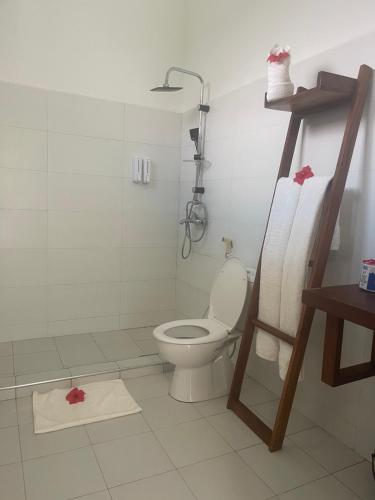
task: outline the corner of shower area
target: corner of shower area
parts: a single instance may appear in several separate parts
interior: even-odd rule
[[[0,400],[28,396],[34,390],[44,392],[54,387],[65,388],[91,381],[138,376],[170,370],[159,355],[152,333],[155,326],[176,319],[176,255],[181,252],[182,241],[178,242],[179,196],[182,114],[174,112],[0,82]],[[201,101],[196,114],[197,127],[191,130],[191,139],[196,149],[191,161],[197,172],[191,201],[182,224],[185,237],[185,258],[197,231],[204,234],[207,224],[207,215],[201,198],[203,193],[201,170],[204,158],[204,116],[209,108],[203,103],[203,79]],[[151,163],[148,182],[134,182],[134,159]],[[185,71],[172,67],[169,71]]]

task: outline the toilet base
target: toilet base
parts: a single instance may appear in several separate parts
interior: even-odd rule
[[[233,374],[233,365],[229,358],[227,348],[223,353],[213,361],[203,366],[194,368],[184,368],[176,366],[171,383],[169,395],[178,401],[187,402],[196,402],[203,401],[228,395]]]

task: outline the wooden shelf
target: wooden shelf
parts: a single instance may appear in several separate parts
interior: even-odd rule
[[[292,112],[302,117],[317,112],[322,111],[336,105],[350,101],[354,94],[356,87],[357,80],[355,79],[332,73],[322,71],[318,73],[316,88],[306,89],[299,87],[294,95],[270,102],[267,101],[267,97],[265,94],[265,108],[284,111]]]
[[[360,289],[358,284],[328,287],[303,290],[302,302],[308,306],[327,312],[323,360],[322,381],[334,387],[366,378],[375,375],[375,294]],[[344,326],[344,320],[360,325],[373,331],[373,338],[370,361],[349,366],[344,368],[340,368]]]
[[[349,284],[351,285],[335,286],[312,289],[306,289],[303,291],[302,300],[305,304],[328,313],[335,316],[360,325],[375,331],[375,294],[366,291],[359,288],[358,284]]]

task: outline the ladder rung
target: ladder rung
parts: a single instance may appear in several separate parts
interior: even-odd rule
[[[294,345],[295,339],[295,337],[293,337],[280,330],[265,323],[257,319],[253,319],[252,321],[254,325],[255,326],[276,337],[292,345]]]

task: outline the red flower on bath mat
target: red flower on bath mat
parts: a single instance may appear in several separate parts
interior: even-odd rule
[[[297,184],[303,185],[304,181],[309,178],[313,177],[315,175],[312,170],[310,166],[306,166],[302,168],[302,169],[295,173],[294,182],[299,183]]]
[[[274,63],[280,63],[289,56],[289,52],[285,51],[283,51],[278,54],[270,53],[267,59],[267,62]]]
[[[84,391],[79,389],[76,387],[75,387],[66,395],[66,399],[69,403],[70,404],[75,404],[81,402],[83,402],[85,399],[85,393]]]

